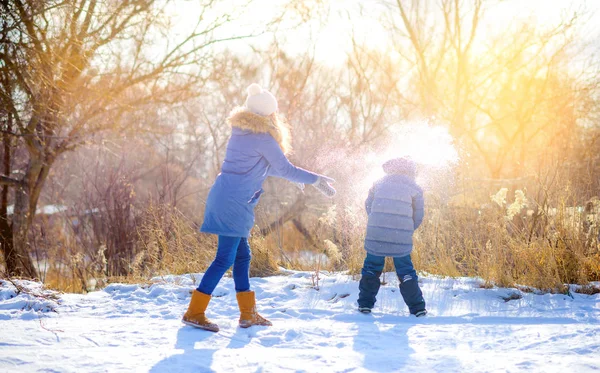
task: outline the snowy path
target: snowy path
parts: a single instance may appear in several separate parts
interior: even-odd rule
[[[363,315],[354,311],[358,283],[345,275],[324,276],[319,292],[311,287],[310,274],[298,272],[283,276],[251,280],[257,294],[259,311],[274,323],[273,327],[237,328],[237,307],[231,279],[223,279],[209,307],[209,316],[221,326],[221,332],[216,334],[184,326],[179,321],[187,305],[193,282],[189,277],[170,277],[149,287],[114,284],[101,291],[85,295],[65,294],[55,312],[39,313],[21,308],[45,306],[25,294],[10,298],[14,288],[6,283],[0,286],[0,372],[329,372],[397,372],[407,370],[419,372],[464,372],[513,371],[576,372],[600,371],[600,295],[538,295],[522,293],[514,289],[480,289],[475,279],[458,279],[422,278],[423,289],[431,316],[423,319],[410,318],[398,292],[396,279],[387,273],[388,284],[381,288],[378,305],[373,315]],[[501,298],[516,292],[523,298],[506,302]]]

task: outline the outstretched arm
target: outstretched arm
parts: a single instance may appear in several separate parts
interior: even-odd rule
[[[259,153],[270,163],[269,175],[286,179],[293,182],[308,184],[314,184],[318,179],[319,175],[295,166],[291,164],[281,149],[279,145],[273,137],[269,135],[265,135],[260,147],[258,149]]]

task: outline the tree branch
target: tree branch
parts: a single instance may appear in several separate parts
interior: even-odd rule
[[[0,175],[0,185],[17,186],[23,186],[25,185],[23,181],[21,180],[14,179],[10,177],[2,175]]]

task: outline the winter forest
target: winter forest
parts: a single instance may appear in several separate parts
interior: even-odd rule
[[[428,371],[592,371],[600,369],[600,77],[600,3],[590,0],[121,0],[0,0],[0,372],[118,372],[397,372],[412,368]],[[316,175],[317,182],[270,174],[249,202],[257,200],[248,244],[250,252],[250,324],[243,324],[245,310],[236,265],[215,285],[206,313],[221,329],[215,334],[204,317],[184,326],[181,317],[191,313],[208,270],[223,246],[223,237],[203,228],[210,209],[222,214],[236,194],[213,203],[211,198],[231,160],[237,128],[232,119],[235,107],[249,108],[253,82],[276,98],[276,117],[290,133],[291,150],[284,153],[291,164]],[[376,276],[376,305],[361,306],[372,214],[368,200],[388,172],[383,165],[391,159],[410,159],[425,208],[422,223],[415,223],[410,256],[427,306],[427,317],[415,318],[395,256],[388,254]],[[318,191],[323,183],[336,189],[332,199]],[[267,154],[260,161],[273,166]]]

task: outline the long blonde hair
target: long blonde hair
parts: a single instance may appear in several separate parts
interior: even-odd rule
[[[269,116],[273,125],[279,133],[279,138],[275,138],[278,142],[282,150],[286,154],[292,153],[292,147],[291,140],[292,142],[290,126],[285,117],[277,112],[275,112]]]

